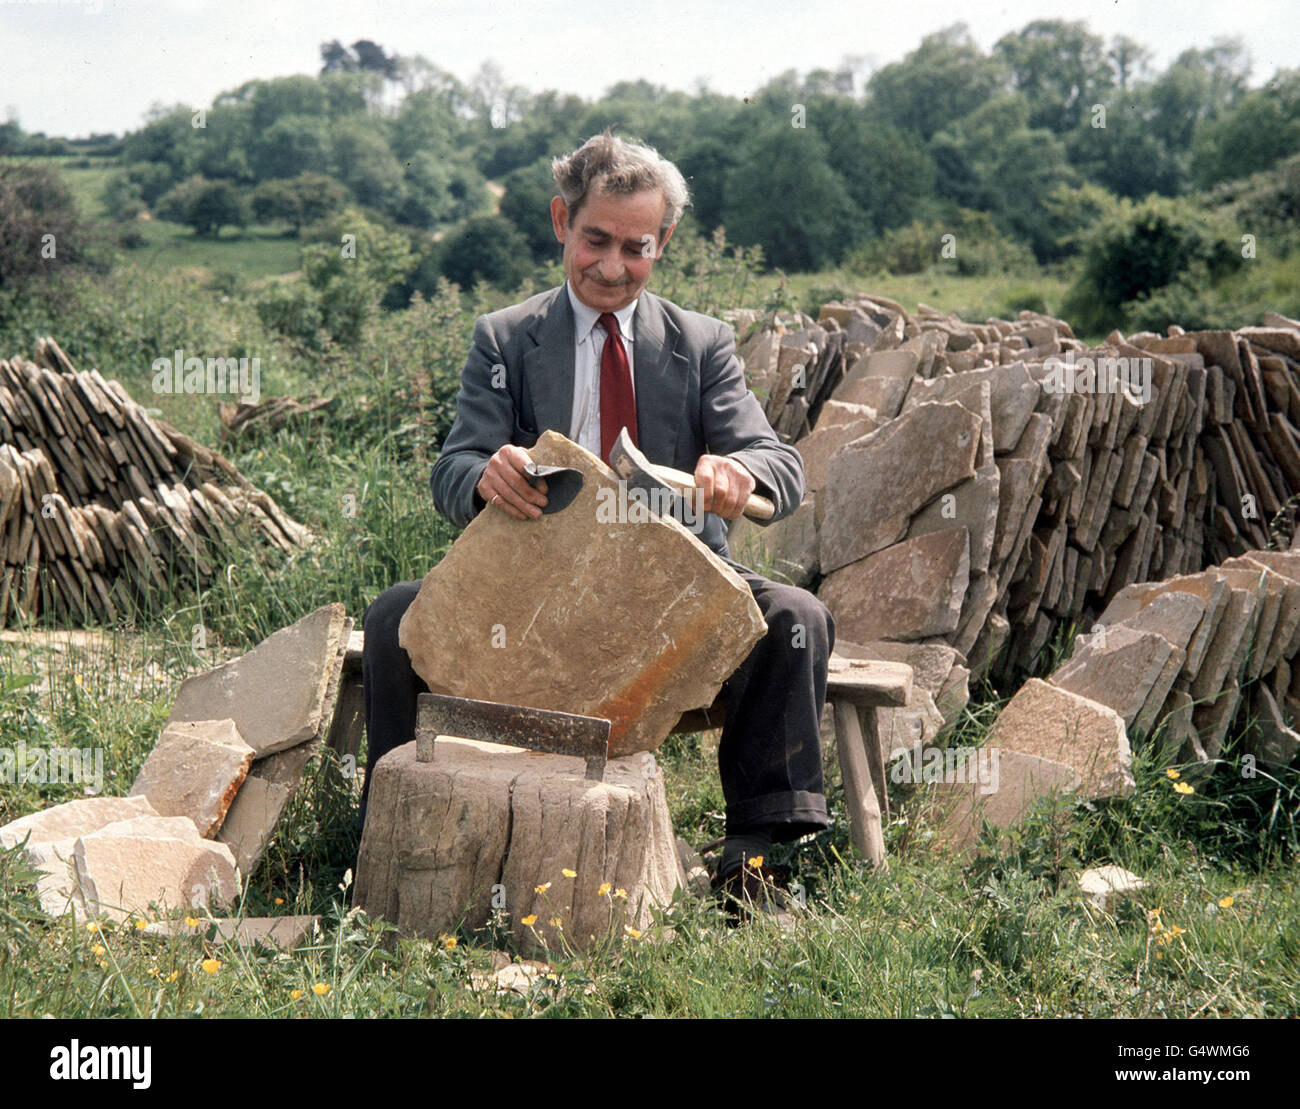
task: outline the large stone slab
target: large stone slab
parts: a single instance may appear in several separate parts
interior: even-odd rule
[[[330,604],[271,635],[250,652],[202,674],[185,679],[179,690],[168,723],[230,718],[259,758],[320,737],[329,722],[327,692],[350,626],[343,604]]]
[[[827,484],[819,499],[823,523],[820,534],[821,570],[825,574],[880,550],[904,537],[910,517],[941,493],[975,475],[974,461],[979,447],[981,421],[956,402],[918,406],[866,436],[841,448],[831,459]]]
[[[1029,679],[1002,710],[992,728],[985,746],[1034,755],[1070,766],[1080,774],[1080,794],[1092,800],[1127,795],[1136,788],[1131,769],[1131,752],[1122,717],[1109,707],[1037,679]]]
[[[240,872],[245,875],[251,875],[262,855],[276,827],[281,814],[293,792],[289,786],[277,784],[250,774],[244,781],[216,837],[231,849]]]
[[[1256,724],[1249,737],[1248,751],[1256,756],[1261,763],[1273,770],[1288,767],[1300,752],[1300,735],[1288,725],[1275,699],[1263,684],[1256,687],[1254,699]]]
[[[932,501],[913,517],[908,528],[907,537],[912,538],[954,528],[966,528],[971,540],[970,567],[972,574],[983,573],[989,569],[995,539],[999,500],[999,472],[996,465],[990,464],[977,470],[975,477],[958,485]]]
[[[1206,758],[1212,760],[1218,757],[1240,701],[1241,694],[1239,682],[1234,679],[1217,696],[1205,701],[1196,702],[1193,712],[1193,722],[1200,739],[1200,744]]]
[[[189,817],[204,838],[211,838],[220,828],[253,762],[255,750],[243,741],[233,720],[227,719],[205,721],[181,721],[167,724],[133,784],[130,795],[146,797],[160,815]]]
[[[1157,708],[1163,704],[1185,654],[1158,633],[1118,625],[1088,637],[1080,637],[1070,659],[1050,677],[1050,684],[1114,709],[1123,719],[1127,728],[1133,728],[1144,706],[1151,700]],[[1172,658],[1174,662],[1172,672],[1168,669]]]
[[[865,415],[835,423],[827,424],[822,420],[810,434],[797,441],[794,445],[803,460],[806,490],[816,493],[826,485],[830,460],[840,448],[877,429],[881,424],[871,409],[861,405],[845,405],[861,410]]]
[[[1070,794],[1080,786],[1081,778],[1076,768],[1060,762],[1006,749],[988,750],[982,757],[993,761],[994,775],[985,774],[987,781],[971,780],[972,774],[966,773],[967,781],[938,781],[931,786],[932,796],[929,803],[937,828],[936,842],[944,848],[958,853],[968,853],[976,844],[984,820],[999,828],[1007,828],[1021,821],[1042,801],[1049,796]]]
[[[961,528],[910,539],[836,570],[825,578],[818,594],[836,621],[836,632],[855,642],[887,639],[912,641],[946,634],[956,629],[969,580],[969,534]]]
[[[679,521],[641,510],[603,462],[561,435],[547,431],[529,452],[536,463],[578,468],[584,475],[583,487],[567,509],[532,520],[518,520],[496,510],[479,513],[426,578],[399,626],[399,641],[432,692],[602,717],[611,720],[610,753],[615,757],[658,747],[683,712],[708,704],[767,629],[747,584]]]
[[[987,383],[990,388],[993,446],[997,454],[1007,453],[1017,445],[1039,401],[1041,389],[1022,361],[996,367],[968,371],[913,384],[905,401],[904,410],[925,400],[951,400],[956,392],[973,383]]]
[[[1229,586],[1229,591],[1212,639],[1196,676],[1191,682],[1190,691],[1193,699],[1199,702],[1215,698],[1228,682],[1236,680],[1245,651],[1252,637],[1259,613],[1259,595],[1254,589],[1236,587],[1225,575],[1221,575]]]
[[[1204,605],[1205,610],[1195,632],[1187,644],[1183,672],[1189,681],[1195,679],[1214,636],[1228,599],[1229,584],[1213,570],[1192,575],[1179,575],[1162,582],[1130,584],[1118,591],[1102,613],[1099,623],[1106,626],[1129,621],[1166,593],[1188,594],[1199,599]]]
[[[127,797],[97,797],[74,800],[29,814],[0,827],[0,847],[8,849],[28,839],[29,845],[75,838],[108,825],[142,816],[155,816],[159,815],[145,796]]]
[[[214,901],[227,904],[236,898],[240,886],[233,857],[227,846],[202,839],[187,817],[139,817],[111,824],[78,839],[73,853],[77,880],[89,915],[117,920],[148,911],[155,902],[164,910],[185,906],[200,907]]]
[[[908,390],[911,378],[916,373],[921,356],[918,351],[909,349],[868,352],[852,364],[845,378],[836,389],[834,395],[836,400],[867,405],[875,409],[880,419],[891,419],[898,414]]]

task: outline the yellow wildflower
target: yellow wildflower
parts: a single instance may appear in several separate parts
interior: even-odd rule
[[[611,883],[606,882],[601,884],[598,890],[598,896],[609,896],[612,889]]]
[[[748,859],[747,862],[748,866],[755,869],[762,867],[764,860],[764,856],[760,855]]]
[[[109,968],[107,962],[101,959],[98,964],[103,970]]]
[[[626,900],[628,895],[626,889],[622,888],[619,888],[614,891],[614,897]]]
[[[163,980],[167,983],[173,983],[179,976],[179,970],[174,970]]]
[[[185,925],[192,928],[196,927],[200,924],[198,918],[191,916],[187,916],[184,921]]]
[[[625,925],[625,932],[634,939],[640,939],[642,934],[641,931],[629,925]]]
[[[94,933],[99,931],[100,927],[98,923],[92,921],[87,923],[85,927],[87,932]]]
[[[296,988],[290,991],[290,998],[293,1000],[297,1000],[302,997],[303,991]]]
[[[528,928],[534,925],[537,919],[537,914],[536,913],[521,918],[521,923]]]
[[[577,877],[577,872],[569,868],[563,868],[561,872],[564,877],[572,879]]]
[[[1233,896],[1227,895],[1219,900],[1218,903],[1219,907],[1225,909],[1231,908],[1234,902]]]
[[[148,925],[148,920],[137,918],[134,923],[137,930],[144,930]]]
[[[202,961],[201,966],[204,971],[209,974],[215,974],[221,969],[221,961],[214,958],[210,958]]]
[[[1180,772],[1173,768],[1167,768],[1165,772],[1168,778],[1172,780],[1177,780],[1181,777]]]
[[[95,956],[101,956],[105,954],[106,950],[104,946],[97,944],[91,949]]]
[[[551,884],[549,881],[545,883],[541,884],[534,887],[535,893],[539,894],[543,894],[550,888]]]
[[[277,897],[273,900],[275,905],[279,906],[284,904],[284,899],[281,897]]]
[[[1176,782],[1173,787],[1175,792],[1179,793],[1181,795],[1189,795],[1194,793],[1195,791],[1194,787],[1186,783],[1180,782]]]
[[[1186,931],[1177,925],[1172,925],[1169,929],[1169,933],[1170,938],[1176,937]]]
[[[326,983],[315,983],[312,987],[313,992],[318,996],[323,996],[330,991],[330,986]]]
[[[549,922],[552,927],[558,928],[562,928],[562,918],[558,916],[553,916]]]
[[[452,950],[457,946],[458,942],[457,938],[448,934],[440,934],[439,940],[446,950]]]

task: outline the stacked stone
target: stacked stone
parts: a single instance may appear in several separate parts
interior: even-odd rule
[[[0,625],[51,610],[65,621],[113,621],[146,582],[166,583],[168,568],[206,579],[218,566],[214,545],[231,539],[234,527],[242,522],[279,549],[291,553],[310,543],[310,533],[286,515],[267,494],[254,488],[228,460],[146,413],[116,381],[107,381],[95,370],[77,372],[56,342],[47,338],[38,341],[34,360],[0,360]]]
[[[794,515],[765,530],[742,522],[731,535],[737,557],[753,559],[818,592],[837,619],[837,637],[883,656],[879,642],[947,646],[972,674],[1011,678],[1029,664],[1059,629],[1071,623],[1090,627],[1121,590],[1135,583],[1189,574],[1267,545],[1266,524],[1300,487],[1300,391],[1294,383],[1300,352],[1300,323],[1269,315],[1263,328],[1110,337],[1094,349],[1077,340],[1066,322],[1035,313],[973,325],[921,305],[914,317],[889,299],[873,296],[824,306],[818,321],[776,319],[760,333],[751,319],[741,355],[758,358],[762,382],[777,381],[766,408],[776,428],[812,427],[793,442],[804,461],[809,495]],[[800,398],[796,368],[808,362],[818,367],[817,398]],[[949,699],[948,721],[959,708],[959,699]],[[841,350],[838,364],[819,352]]]

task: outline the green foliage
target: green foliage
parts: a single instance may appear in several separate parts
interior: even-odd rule
[[[1023,271],[1033,266],[1033,257],[1026,247],[1000,233],[986,213],[959,209],[954,219],[924,222],[917,220],[905,227],[894,229],[855,253],[846,264],[851,271],[862,274],[878,272],[912,274],[934,269],[968,276]]]
[[[238,189],[225,180],[212,181],[197,175],[172,188],[156,202],[155,211],[157,217],[192,227],[199,237],[216,238],[224,226],[232,225],[242,229],[247,226],[250,216],[247,202]]]
[[[337,181],[325,175],[313,173],[304,173],[292,178],[267,181],[251,193],[250,200],[253,213],[258,222],[284,221],[290,224],[295,232],[300,232],[304,225],[318,222],[339,212],[346,204],[346,192]]]
[[[1172,283],[1198,266],[1205,280],[1214,280],[1240,266],[1242,260],[1232,234],[1220,220],[1210,218],[1186,202],[1152,196],[1137,204],[1123,199],[1086,240],[1082,269],[1070,293],[1065,310],[1077,327],[1088,333],[1125,325],[1123,305]]]
[[[26,286],[44,276],[49,276],[85,258],[88,254],[87,229],[83,225],[72,195],[58,174],[46,166],[0,163],[0,294],[15,296]]]
[[[1246,93],[1232,109],[1198,130],[1193,161],[1196,183],[1203,188],[1227,179],[1246,176],[1269,167],[1284,158],[1300,152],[1300,70],[1280,70],[1266,87]]]
[[[524,237],[508,219],[498,215],[485,215],[472,218],[447,238],[440,253],[440,269],[445,278],[467,290],[482,280],[503,288],[514,288],[533,270],[532,254]]]
[[[540,261],[552,260],[560,249],[554,233],[550,212],[550,202],[558,193],[551,171],[549,158],[540,158],[534,163],[511,172],[502,182],[505,189],[499,209],[501,215],[512,222],[523,236],[534,259]]]

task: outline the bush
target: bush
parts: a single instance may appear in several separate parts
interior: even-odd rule
[[[893,274],[914,274],[933,269],[967,276],[1023,271],[1034,268],[1034,258],[1028,246],[998,231],[987,213],[960,208],[955,218],[946,220],[916,221],[888,232],[855,252],[846,263],[846,268],[855,273],[870,274],[883,271]],[[944,249],[951,235],[952,257],[944,257]]]
[[[249,223],[248,205],[238,190],[227,181],[210,181],[200,176],[194,176],[171,189],[158,200],[155,211],[159,218],[191,226],[199,237],[216,238],[224,226],[233,225],[242,229]]]
[[[481,280],[502,288],[514,288],[527,278],[533,268],[532,257],[527,241],[510,221],[499,215],[473,217],[446,240],[442,253],[442,272],[446,279],[469,290]]]
[[[1220,219],[1184,201],[1152,196],[1137,204],[1123,199],[1085,242],[1082,270],[1067,297],[1064,312],[1083,333],[1101,333],[1117,326],[1126,327],[1125,305],[1195,273],[1202,282],[1211,282],[1240,267],[1242,259],[1231,231]]]

